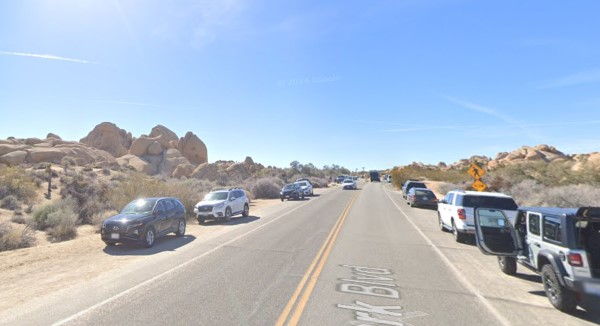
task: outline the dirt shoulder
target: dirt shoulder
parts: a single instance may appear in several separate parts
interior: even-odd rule
[[[133,255],[110,255],[105,252],[105,244],[100,240],[100,236],[95,232],[94,227],[86,225],[78,228],[78,236],[74,240],[58,243],[46,243],[33,247],[4,252],[0,252],[0,312],[19,305],[25,304],[32,299],[44,296],[67,287],[87,281],[97,277],[102,274],[120,267],[143,257]],[[278,198],[273,200],[254,200],[251,204],[251,213],[260,214],[261,210],[282,203]],[[199,237],[208,231],[193,220],[188,220],[187,234]]]

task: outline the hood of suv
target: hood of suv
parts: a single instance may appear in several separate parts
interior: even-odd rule
[[[142,219],[151,215],[151,213],[146,213],[142,214],[119,214],[109,218],[104,221],[107,222],[111,222],[116,223],[116,222],[125,224],[130,222],[135,221]]]
[[[202,201],[197,203],[196,206],[202,206],[211,205],[213,206],[219,204],[224,203],[227,201],[225,200],[211,200],[209,201]]]

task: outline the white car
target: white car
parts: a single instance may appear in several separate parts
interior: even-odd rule
[[[457,242],[464,242],[469,234],[475,235],[474,208],[486,208],[502,210],[513,224],[517,214],[518,206],[512,197],[502,193],[494,192],[481,192],[473,191],[455,190],[447,193],[444,199],[438,201],[438,220],[439,226],[442,231],[448,230],[452,232]]]
[[[357,185],[355,180],[348,178],[350,179],[345,179],[342,183],[342,189],[353,189],[353,190],[357,189]]]
[[[313,191],[313,187],[311,183],[307,181],[303,180],[301,181],[294,182],[297,184],[301,187],[302,191],[303,192],[305,196],[312,196],[314,195]]]
[[[194,211],[199,223],[202,224],[208,219],[225,220],[225,221],[229,220],[232,216],[240,214],[244,217],[249,216],[249,202],[248,198],[243,190],[239,188],[219,188],[221,189],[216,189],[205,195],[202,201],[198,202],[195,206]]]

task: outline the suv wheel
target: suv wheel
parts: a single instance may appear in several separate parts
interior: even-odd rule
[[[197,219],[198,219],[199,224],[204,224],[206,220],[205,216],[200,215]]]
[[[155,241],[156,234],[155,233],[154,229],[151,227],[147,228],[145,234],[144,239],[144,243],[145,247],[149,248],[152,247]]]
[[[465,235],[457,229],[453,220],[452,221],[452,230],[454,237],[455,241],[461,243],[465,241]]]
[[[184,236],[186,228],[186,222],[183,218],[179,220],[177,231],[174,233],[179,237],[180,237]]]
[[[551,264],[545,264],[542,269],[542,279],[545,292],[549,300],[556,309],[565,312],[572,312],[576,310],[577,304],[576,296],[574,292],[566,288],[560,284],[557,276]]]
[[[230,220],[232,216],[231,208],[229,207],[227,208],[226,208],[224,220],[226,221],[230,221]]]
[[[498,256],[498,263],[500,268],[502,272],[508,275],[515,275],[517,270],[517,263],[515,258],[511,257],[502,256]]]
[[[244,206],[242,214],[243,217],[248,217],[249,215],[249,206],[248,204],[244,204]]]

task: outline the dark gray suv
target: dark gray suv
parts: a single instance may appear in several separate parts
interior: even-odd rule
[[[540,274],[546,295],[554,307],[565,312],[573,312],[585,296],[600,297],[600,208],[596,207],[569,208],[521,207],[518,212],[514,226],[503,210],[478,207],[475,214],[476,240],[477,245],[484,254],[497,255],[500,268],[505,274],[516,275],[517,263]]]
[[[109,218],[104,221],[101,229],[101,239],[109,246],[119,243],[131,243],[142,244],[147,247],[152,247],[156,239],[169,233],[174,233],[180,237],[185,234],[186,226],[186,211],[184,205],[176,198],[162,197],[160,198],[145,198],[137,199],[131,202],[124,207],[119,214]]]

